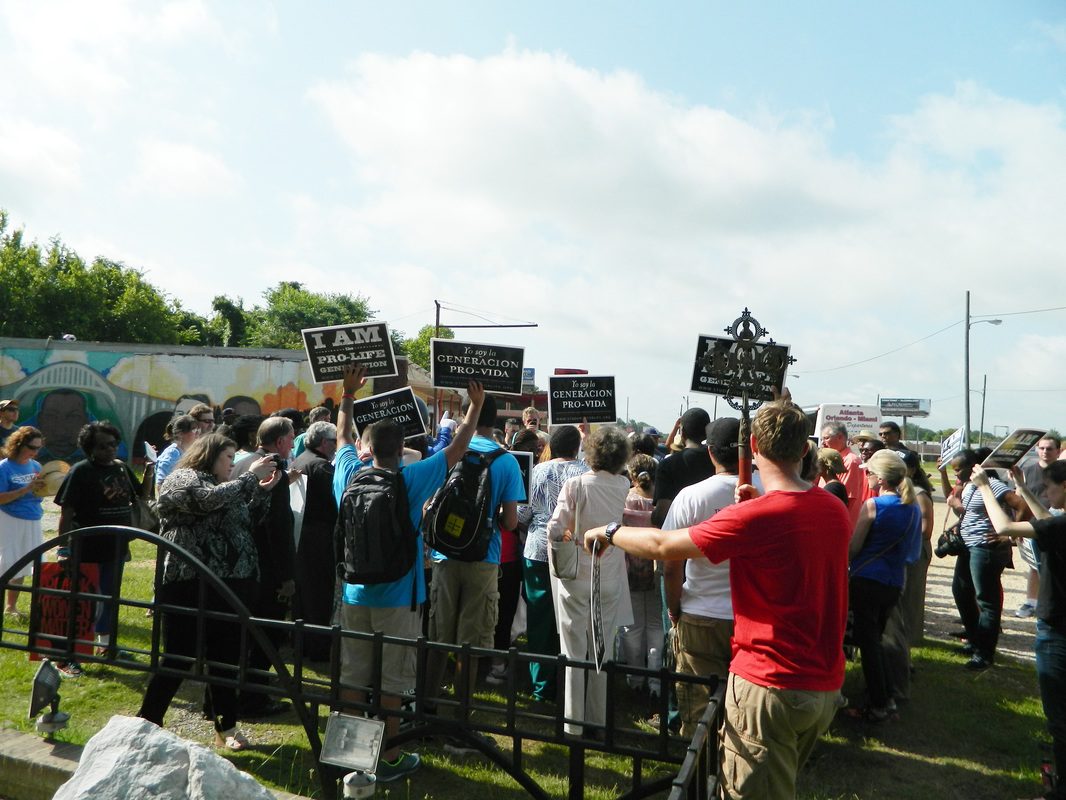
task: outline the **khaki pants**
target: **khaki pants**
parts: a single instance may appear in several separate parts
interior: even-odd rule
[[[715,675],[724,680],[728,674],[732,654],[731,642],[734,626],[734,621],[683,613],[671,629],[671,643],[675,655],[677,672],[684,674],[705,677]],[[708,687],[694,684],[677,683],[677,697],[682,722],[681,735],[689,739],[695,734],[696,726],[707,707],[710,692]]]
[[[731,673],[726,693],[721,769],[723,798],[730,800],[792,800],[795,796],[796,773],[811,753],[818,739],[828,728],[838,706],[839,691],[828,692],[795,690],[759,686]]]

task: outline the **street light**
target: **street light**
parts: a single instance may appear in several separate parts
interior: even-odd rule
[[[1002,319],[983,319],[971,322],[970,309],[970,293],[967,289],[965,297],[965,322],[964,355],[964,398],[965,406],[964,437],[963,441],[968,448],[970,444],[970,432],[971,428],[970,407],[970,328],[983,322],[998,326],[1002,323]]]

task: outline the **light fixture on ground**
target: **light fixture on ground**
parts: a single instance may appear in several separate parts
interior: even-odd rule
[[[32,719],[47,706],[51,710],[36,719],[36,731],[50,741],[56,732],[67,727],[70,715],[59,710],[60,697],[58,690],[62,677],[59,671],[50,660],[44,659],[34,675],[28,717]]]
[[[385,725],[383,721],[333,712],[328,717],[320,758],[320,762],[353,770],[343,778],[343,797],[348,798],[366,798],[375,794],[376,772],[383,743]]]

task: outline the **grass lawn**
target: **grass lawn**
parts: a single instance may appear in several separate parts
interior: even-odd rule
[[[1040,741],[1047,741],[1033,667],[1001,658],[993,669],[975,675],[965,671],[955,642],[930,641],[914,651],[915,674],[911,698],[895,721],[874,725],[838,718],[799,778],[799,797],[808,800],[850,799],[993,798],[1036,796],[1039,792]],[[243,723],[254,749],[226,756],[266,785],[309,796],[319,793],[313,761],[302,729],[291,712],[265,722]],[[419,747],[425,766],[407,783],[378,791],[378,797],[467,799],[472,791],[501,800],[527,796],[511,779],[479,757],[451,758],[436,743],[427,742]],[[147,674],[103,665],[89,665],[82,679],[63,681],[62,708],[72,714],[71,726],[57,738],[84,744],[114,713],[132,715],[138,709]],[[0,726],[31,732],[33,722],[27,719],[28,689],[36,666],[22,653],[0,648]],[[561,798],[566,794],[567,749],[560,746],[526,742],[525,766],[545,789]],[[628,788],[629,761],[589,751],[586,763],[589,798],[611,798]],[[199,718],[200,688],[188,682],[167,714],[167,727],[185,738],[207,744],[211,741],[210,723]],[[124,577],[123,596],[149,599],[155,551],[144,543],[136,543]],[[150,622],[138,608],[122,609],[120,643],[148,649]],[[849,664],[844,694],[860,702],[862,680],[859,664]],[[617,702],[631,702],[634,721],[650,714],[647,702],[622,687]],[[504,705],[505,699],[486,686],[479,699]],[[509,750],[510,742],[497,736],[497,743]],[[27,608],[28,598],[22,597],[20,607]]]

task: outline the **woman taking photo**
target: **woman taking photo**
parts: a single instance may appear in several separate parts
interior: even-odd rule
[[[853,640],[860,650],[868,701],[865,710],[854,709],[856,714],[874,723],[888,719],[890,690],[881,639],[889,615],[899,599],[904,581],[905,566],[917,558],[921,532],[921,513],[905,463],[892,451],[883,450],[874,454],[866,464],[868,486],[879,493],[863,504],[849,546],[850,568],[849,605],[853,618]]]
[[[229,480],[237,445],[220,434],[203,435],[192,444],[160,488],[157,507],[161,522],[161,535],[191,552],[228,586],[247,607],[253,604],[258,575],[258,556],[251,529],[266,511],[270,492],[281,474],[271,456],[257,457],[249,470],[233,481]],[[198,618],[196,613],[163,613],[163,666],[185,671],[201,645],[207,661],[236,665],[242,652],[239,623],[209,618],[203,619],[203,643],[198,643]],[[157,602],[194,609],[199,608],[201,583],[197,572],[185,560],[168,552],[165,558],[161,583],[157,590]],[[207,704],[216,732],[216,746],[236,751],[244,749],[248,743],[236,728],[236,688],[215,686],[209,687]],[[156,673],[147,686],[139,716],[161,726],[166,710],[183,679]],[[233,609],[215,592],[207,589],[204,600],[206,610],[229,612]],[[236,666],[221,673],[233,677]]]
[[[948,504],[960,519],[960,531],[968,552],[957,557],[952,586],[953,595],[969,641],[964,650],[971,656],[965,667],[976,672],[992,666],[999,637],[1003,598],[1001,576],[1004,569],[1012,563],[1012,549],[1009,543],[997,541],[986,508],[984,493],[978,492],[971,480],[973,469],[983,460],[974,450],[964,450],[951,464],[962,492],[948,498]],[[989,475],[989,487],[997,503],[1025,514],[1025,503],[1003,481]]]
[[[1040,583],[1036,614],[1037,622],[1035,649],[1038,680],[1044,712],[1052,738],[1057,778],[1055,787],[1042,797],[1052,800],[1066,800],[1066,784],[1062,779],[1062,772],[1066,767],[1066,516],[1051,514],[1035,496],[1036,487],[1027,486],[1023,472],[1016,467],[1011,470],[1020,495],[1034,516],[1033,521],[1013,522],[998,503],[992,478],[978,466],[973,469],[972,479],[984,501],[995,532],[1007,543],[1016,538],[1036,539],[1041,552]],[[1044,471],[1044,483],[1047,499],[1051,507],[1062,509],[1066,503],[1066,461],[1053,461]]]
[[[41,498],[33,492],[44,483],[38,476],[42,468],[35,458],[44,441],[41,431],[33,427],[25,426],[17,429],[7,438],[2,449],[0,464],[0,574],[4,573],[11,565],[43,541],[41,519],[43,515]],[[22,619],[17,607],[19,592],[14,589],[7,589],[4,616]],[[11,584],[22,584],[25,577],[31,574],[32,566],[28,564],[11,579]]]
[[[601,629],[603,643],[594,642],[591,609],[592,557],[581,546],[585,530],[622,521],[631,481],[621,475],[629,456],[629,444],[624,433],[614,427],[600,427],[586,440],[585,459],[590,471],[568,480],[562,488],[555,511],[547,527],[548,542],[563,542],[576,549],[577,575],[573,579],[561,580],[553,574],[551,580],[561,651],[571,660],[595,660],[596,645],[601,644],[610,653],[619,627],[633,623],[624,552],[619,548],[609,548],[599,559]],[[607,675],[569,666],[565,672],[565,693],[564,708],[566,733],[601,739],[606,716]]]

